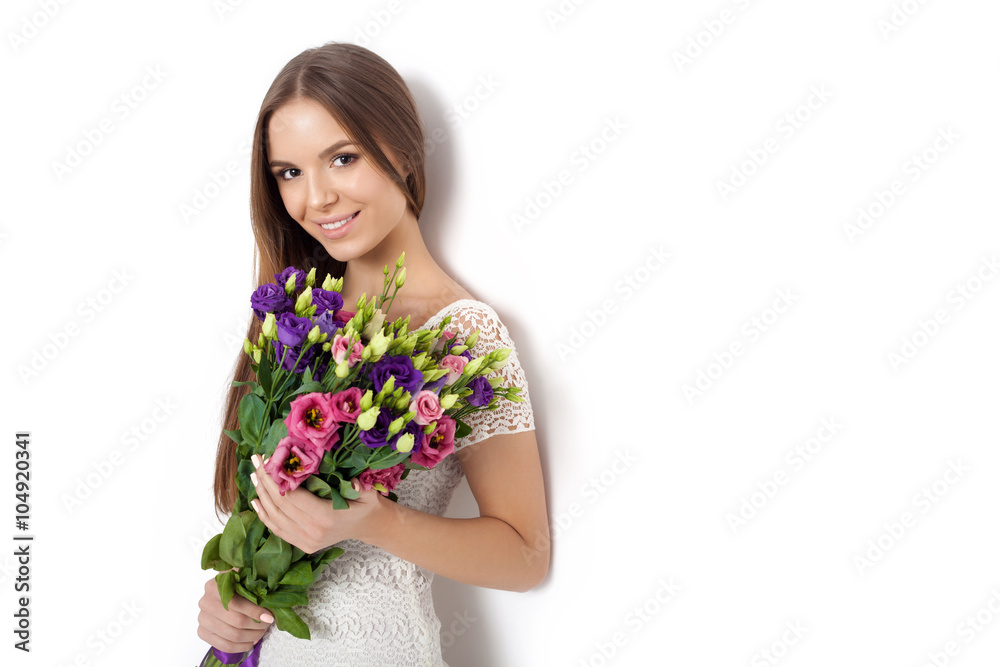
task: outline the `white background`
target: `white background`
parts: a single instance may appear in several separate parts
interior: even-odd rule
[[[550,577],[526,595],[474,588],[437,578],[436,599],[451,667],[525,665],[857,665],[993,665],[1000,654],[997,424],[1000,312],[997,176],[1000,6],[992,2],[845,1],[563,2],[494,3],[422,2],[50,2],[18,0],[4,3],[2,216],[0,243],[5,299],[1,511],[8,546],[0,550],[5,665],[126,665],[137,654],[158,665],[195,665],[207,647],[196,635],[201,545],[219,529],[211,510],[211,483],[222,402],[249,316],[253,241],[248,222],[248,144],[261,99],[280,67],[303,49],[330,41],[362,42],[397,67],[418,98],[426,130],[444,129],[429,159],[429,193],[421,222],[433,254],[462,285],[497,309],[512,333],[529,380],[554,534]],[[31,654],[14,651],[14,435],[31,432]],[[466,486],[451,505],[454,517],[476,511]],[[229,160],[238,165],[229,182],[214,188]],[[85,154],[69,172],[58,173],[72,151]],[[157,401],[174,406],[158,423]],[[858,208],[874,212],[861,227]]]

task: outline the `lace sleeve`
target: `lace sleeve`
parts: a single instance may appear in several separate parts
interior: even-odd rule
[[[530,431],[535,429],[526,376],[520,364],[516,349],[507,329],[494,310],[485,304],[465,306],[452,313],[448,329],[454,331],[460,340],[465,340],[475,329],[480,332],[475,344],[469,351],[475,359],[499,348],[508,348],[512,350],[504,367],[489,374],[486,378],[503,377],[502,386],[516,386],[521,388],[520,396],[524,402],[515,402],[500,398],[495,410],[482,410],[468,415],[462,420],[473,429],[470,434],[456,442],[456,450],[477,443],[494,435]]]

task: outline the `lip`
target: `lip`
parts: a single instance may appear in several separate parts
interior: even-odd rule
[[[326,238],[333,239],[341,238],[349,233],[360,215],[360,210],[353,213],[327,217],[314,220],[320,231]],[[324,229],[321,225],[337,222],[351,217],[351,215],[355,215],[354,219],[339,228],[332,230]]]

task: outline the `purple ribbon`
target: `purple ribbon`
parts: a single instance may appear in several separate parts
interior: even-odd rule
[[[236,665],[239,667],[258,667],[261,644],[261,640],[259,640],[249,652],[233,653],[224,652],[214,647],[211,648],[210,653],[224,665]]]

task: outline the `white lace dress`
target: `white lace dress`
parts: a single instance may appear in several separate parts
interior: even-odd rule
[[[294,608],[310,628],[311,640],[301,640],[271,627],[264,636],[260,655],[260,667],[338,667],[342,666],[389,667],[447,667],[441,656],[439,620],[434,610],[431,592],[433,573],[366,543],[348,539],[338,544],[346,552],[327,566],[309,592],[309,605]],[[471,352],[474,358],[501,347],[513,349],[505,366],[498,372],[504,379],[503,386],[521,386],[522,404],[503,400],[495,411],[478,411],[465,419],[473,431],[455,444],[457,450],[500,433],[515,433],[535,429],[526,379],[508,330],[488,303],[465,298],[446,306],[420,328],[436,327],[447,314],[453,316],[448,327],[463,340],[476,328],[480,335]],[[396,490],[401,505],[442,516],[463,473],[456,455],[449,455],[430,471],[412,471]]]

